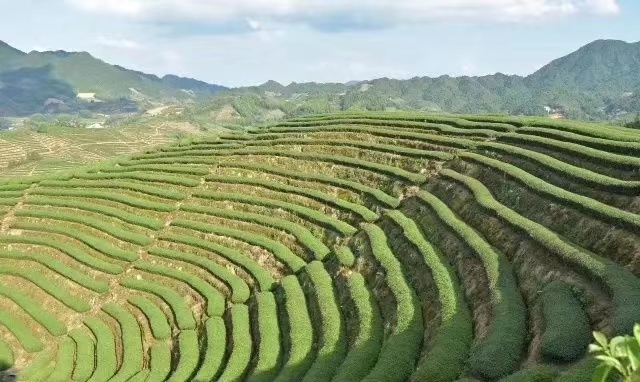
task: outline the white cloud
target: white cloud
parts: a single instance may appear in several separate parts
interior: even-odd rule
[[[616,14],[620,11],[616,0],[349,0],[186,0],[64,0],[71,5],[90,12],[109,13],[144,21],[164,23],[196,21],[214,23],[250,22],[252,30],[257,30],[264,23],[299,23],[327,29],[376,27],[408,23],[419,23],[437,20],[477,19],[482,20],[508,22],[539,20],[571,14],[584,13],[602,15]]]
[[[113,38],[101,36],[98,39],[98,44],[111,48],[121,49],[128,50],[137,50],[142,49],[142,45],[135,41],[123,38]]]

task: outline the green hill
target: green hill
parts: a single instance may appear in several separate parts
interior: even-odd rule
[[[75,103],[77,94],[82,93],[95,96],[90,101],[107,103],[120,101],[124,99],[140,102],[178,102],[186,100],[203,99],[224,90],[224,87],[208,84],[200,81],[174,76],[159,77],[109,64],[85,52],[70,52],[60,51],[40,52],[34,51],[26,54],[3,43],[0,47],[0,115],[21,115],[52,111],[42,102],[53,98],[59,107],[58,111],[66,111],[76,109],[83,105]],[[32,99],[25,99],[20,95],[27,92],[32,95]],[[65,85],[65,91],[56,93],[58,87]],[[71,97],[67,91],[68,87],[75,93]]]
[[[332,83],[293,83],[286,86],[273,81],[257,86],[230,90],[196,80],[169,75],[162,78],[108,64],[86,53],[52,52],[32,52],[27,54],[0,43],[0,115],[26,115],[37,112],[63,112],[80,108],[84,104],[73,104],[66,90],[69,86],[76,93],[95,94],[96,99],[116,103],[116,107],[104,104],[105,113],[151,102],[176,103],[187,101],[200,103],[192,113],[198,114],[198,108],[208,114],[234,107],[234,112],[249,121],[266,121],[277,118],[343,111],[361,111],[410,110],[458,113],[484,113],[518,115],[552,115],[559,117],[596,120],[631,119],[640,111],[637,100],[640,89],[640,43],[599,39],[566,56],[555,60],[528,77],[498,74],[475,77],[417,77],[409,80],[381,79],[344,84]],[[34,94],[33,101],[21,96],[27,92]]]
[[[582,382],[590,380],[596,364],[586,356],[593,329],[607,334],[631,334],[634,323],[640,321],[640,131],[604,125],[533,118],[411,113],[341,113],[300,118],[238,132],[192,137],[85,168],[0,181],[0,371],[12,367],[25,382],[113,381],[416,382],[474,381],[479,382]],[[69,140],[87,151],[86,141]]]

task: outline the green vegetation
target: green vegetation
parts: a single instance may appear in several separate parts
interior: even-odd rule
[[[302,218],[310,220],[337,231],[346,236],[354,233],[356,229],[350,225],[323,213],[297,204],[285,202],[275,199],[262,198],[249,195],[234,194],[226,193],[213,193],[204,191],[193,194],[197,197],[215,200],[225,200],[274,208],[279,208],[294,213]],[[371,212],[372,215],[368,215],[368,211],[363,213],[372,220],[377,220],[377,215]]]
[[[274,381],[281,382],[296,380],[301,380],[311,366],[313,359],[313,350],[314,332],[304,293],[296,276],[290,275],[281,280],[281,284],[284,294],[284,306],[286,311],[288,326],[288,334],[287,343],[289,347],[288,357],[283,364],[282,369]]]
[[[241,380],[249,363],[252,351],[252,342],[250,330],[249,315],[248,307],[245,305],[236,305],[231,308],[231,320],[232,331],[231,335],[233,347],[230,356],[226,363],[226,367],[218,380],[222,382]]]
[[[444,203],[428,192],[420,192],[418,196],[433,209],[442,221],[456,233],[477,255],[482,262],[487,273],[491,294],[492,314],[487,336],[472,347],[469,362],[471,371],[475,374],[492,379],[503,377],[515,371],[524,345],[526,332],[526,314],[524,305],[511,268],[504,255],[498,253],[474,230],[457,217]]]
[[[181,210],[189,212],[209,215],[227,219],[236,220],[254,223],[281,230],[286,232],[296,237],[297,241],[313,253],[315,258],[319,260],[323,260],[330,253],[330,249],[319,239],[314,236],[312,232],[307,229],[303,226],[286,220],[271,216],[269,217],[260,214],[217,208],[207,207],[192,205],[182,205]]]
[[[22,322],[8,312],[0,312],[0,325],[6,328],[18,341],[24,350],[30,353],[39,352],[43,350],[43,345],[39,338]]]
[[[345,382],[363,379],[375,365],[381,348],[384,335],[381,315],[374,296],[368,288],[362,275],[358,273],[352,273],[348,279],[348,285],[349,293],[355,307],[358,325],[357,334],[351,347],[344,361],[337,371],[334,381],[339,382]]]
[[[247,380],[251,382],[270,382],[276,378],[278,370],[278,362],[281,354],[280,331],[278,320],[278,309],[274,295],[269,292],[263,292],[256,295],[256,301],[258,316],[258,340],[257,361],[255,366]]]
[[[183,330],[178,336],[178,352],[179,358],[176,368],[167,380],[167,382],[188,382],[196,370],[199,360],[199,353],[198,334],[195,330],[189,329],[191,330]]]
[[[142,334],[138,323],[133,315],[126,309],[116,304],[113,303],[103,306],[103,310],[117,321],[120,328],[123,349],[122,358],[122,363],[118,371],[110,380],[114,382],[119,381],[126,381],[139,372],[143,366],[143,351]]]
[[[633,331],[634,336],[618,336],[608,341],[605,335],[600,332],[593,332],[596,343],[589,346],[589,350],[600,363],[596,369],[596,373],[593,379],[594,382],[604,382],[609,381],[612,376],[621,377],[626,382],[632,382],[637,380],[640,372],[640,324],[635,324]]]
[[[171,335],[171,328],[167,319],[167,318],[159,307],[148,298],[141,296],[134,296],[129,299],[130,303],[140,309],[148,321],[154,338],[158,340],[167,340]]]
[[[305,265],[304,261],[296,255],[287,247],[281,243],[273,240],[261,235],[222,226],[186,220],[177,219],[172,222],[173,226],[224,236],[231,237],[263,248],[271,252],[279,260],[286,264],[293,272],[297,272]]]
[[[407,113],[364,113],[355,109],[343,114],[307,117],[241,132],[226,131],[220,135],[185,136],[177,143],[154,149],[141,142],[139,154],[60,173],[0,181],[0,370],[16,366],[22,379],[34,382],[174,381],[304,381],[584,382],[611,365],[608,382],[617,380],[615,369],[636,363],[619,346],[632,344],[631,337],[614,340],[606,350],[600,343],[596,361],[586,354],[591,330],[601,330],[608,335],[631,335],[640,314],[640,281],[637,254],[640,249],[640,223],[638,210],[640,134],[637,130],[538,118]],[[0,141],[0,168],[14,152],[40,152],[44,158],[31,164],[39,167],[50,153],[34,142],[32,148],[12,144],[33,133],[63,153],[74,150],[60,140],[72,131],[62,129],[8,133]],[[78,128],[67,140],[96,161],[125,142],[126,126],[95,130],[95,140]],[[249,103],[231,104],[241,116],[261,108],[258,96]],[[195,105],[181,109],[186,118],[207,126],[216,123],[194,113]],[[361,106],[370,101],[347,93],[340,102]],[[149,140],[164,136],[164,127],[156,125],[145,132]],[[296,104],[283,106],[285,114],[296,110]],[[169,126],[181,119],[171,111]],[[369,106],[388,102],[381,97]],[[13,171],[32,171],[18,166]]]
[[[323,262],[315,261],[306,266],[306,271],[310,279],[315,296],[315,300],[318,306],[320,327],[318,342],[318,348],[315,360],[302,381],[306,382],[322,381],[332,376],[343,361],[347,348],[346,338],[342,322],[339,308],[337,304],[331,277],[324,267]]]
[[[153,255],[170,259],[183,261],[194,265],[206,270],[229,285],[232,291],[231,301],[235,303],[245,303],[248,299],[250,295],[250,291],[245,281],[229,271],[228,269],[220,265],[215,262],[196,255],[177,251],[159,248],[149,248],[149,253]]]
[[[55,336],[61,336],[66,334],[67,330],[66,326],[50,313],[46,310],[35,300],[18,290],[12,289],[4,285],[0,285],[0,295],[9,299],[22,308],[25,312],[46,329],[51,334]]]
[[[553,281],[544,288],[542,296],[542,301],[546,327],[541,340],[542,354],[552,360],[571,361],[578,359],[583,355],[590,341],[590,329],[588,317],[580,303],[573,294],[569,286],[557,281]]]
[[[52,372],[48,377],[48,381],[57,382],[66,382],[71,379],[74,367],[75,351],[75,343],[71,338],[67,337],[58,345],[58,356],[55,367]]]
[[[374,225],[365,225],[364,230],[368,237],[373,255],[386,272],[386,282],[396,301],[396,308],[397,322],[392,335],[387,338],[382,347],[377,363],[368,375],[362,380],[367,382],[382,381],[403,381],[409,377],[420,351],[423,330],[422,315],[418,298],[407,282],[399,262],[388,246],[387,239],[382,229]]]
[[[117,363],[116,344],[113,332],[103,321],[96,317],[90,317],[85,320],[85,324],[93,334],[96,339],[96,354],[95,352],[96,365],[95,369],[88,382],[96,382],[108,380],[116,373],[117,367]]]
[[[155,295],[165,301],[171,309],[174,315],[178,328],[184,331],[192,330],[195,328],[196,324],[193,314],[187,305],[183,297],[174,290],[159,283],[142,279],[127,278],[121,281],[120,284],[124,287]]]
[[[225,354],[226,336],[226,327],[222,318],[218,317],[212,317],[207,320],[205,325],[206,329],[206,349],[204,352],[203,362],[193,380],[196,382],[206,382],[214,380],[222,366]]]
[[[96,344],[93,339],[84,328],[76,328],[69,332],[69,335],[75,343],[76,351],[76,363],[73,372],[73,380],[81,382],[85,382],[90,378],[94,371],[95,363]]]
[[[455,379],[459,374],[469,353],[473,337],[473,326],[470,312],[464,301],[464,296],[454,271],[423,236],[415,222],[408,218],[399,211],[395,210],[387,213],[390,218],[403,229],[405,236],[421,253],[425,262],[432,272],[438,293],[441,310],[441,322],[437,336],[434,340],[428,353],[418,364],[416,372],[410,378],[415,381],[427,380],[432,381],[450,381]]]

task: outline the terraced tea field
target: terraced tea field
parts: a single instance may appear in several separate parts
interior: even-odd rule
[[[84,165],[123,155],[129,155],[146,149],[175,141],[177,135],[197,133],[197,129],[187,124],[175,123],[163,123],[149,119],[149,124],[145,126],[130,126],[122,128],[89,129],[85,128],[52,128],[40,133],[27,129],[21,129],[10,132],[0,132],[0,179],[5,179],[22,176],[49,174],[55,172],[70,170]]]
[[[562,381],[589,381],[595,364],[585,357],[592,329],[611,335],[629,332],[640,316],[640,133],[628,130],[572,124],[524,123],[520,120],[491,117],[446,117],[388,114],[313,116],[243,133],[194,138],[60,178],[31,182],[18,179],[0,184],[0,365],[13,366],[24,381],[279,381]]]

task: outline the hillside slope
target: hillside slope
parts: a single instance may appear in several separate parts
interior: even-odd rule
[[[2,43],[0,47],[0,100],[0,115],[26,115],[38,112],[52,111],[41,100],[55,99],[67,107],[61,107],[62,111],[75,108],[76,94],[83,93],[91,96],[91,100],[113,102],[124,98],[136,101],[168,102],[209,97],[227,88],[191,79],[168,75],[162,78],[152,75],[109,64],[85,52],[69,52],[61,51],[43,52],[33,51],[27,54]],[[64,85],[66,90],[56,93],[58,85]],[[20,97],[24,93],[29,93],[32,98]],[[67,89],[71,89],[74,94],[70,95]]]
[[[239,133],[192,138],[102,165],[49,177],[17,179],[0,183],[0,368],[14,367],[25,381],[359,381],[452,381],[464,378],[480,381],[586,381],[595,364],[584,360],[592,329],[611,335],[629,333],[640,317],[640,132],[608,126],[485,116],[437,116],[420,114],[370,113],[313,116]]]

